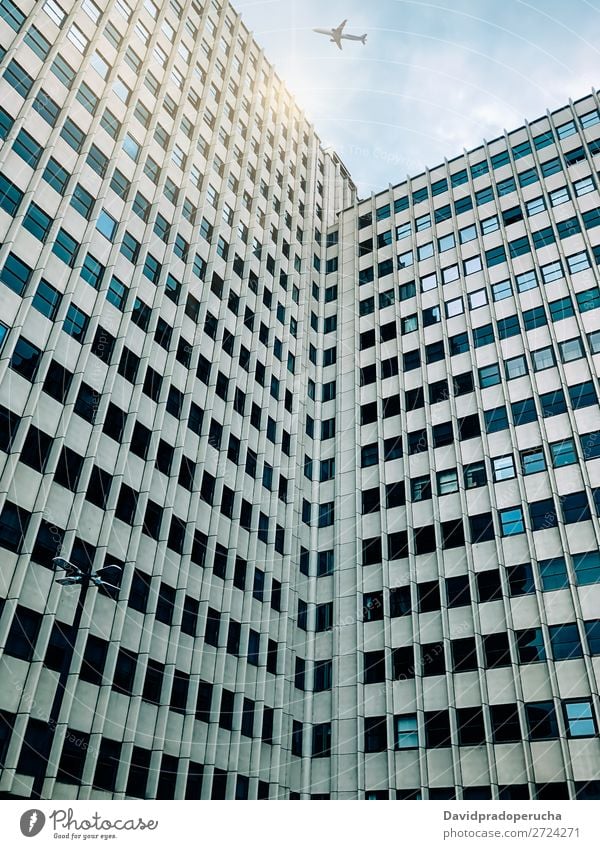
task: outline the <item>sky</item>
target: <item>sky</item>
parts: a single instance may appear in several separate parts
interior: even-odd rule
[[[232,0],[245,23],[314,125],[324,145],[333,147],[345,162],[362,198],[438,164],[522,124],[589,93],[594,86],[600,88],[600,0],[436,0],[276,0]],[[346,33],[367,34],[367,43],[343,42],[343,51],[311,29],[335,27],[347,17]]]

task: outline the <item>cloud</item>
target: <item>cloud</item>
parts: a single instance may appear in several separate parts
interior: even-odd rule
[[[314,125],[319,135],[339,151],[363,194],[402,180],[407,172],[414,174],[477,145],[522,124],[524,117],[531,121],[569,100],[587,94],[594,82],[590,70],[598,66],[597,32],[600,28],[600,13],[588,0],[573,0],[568,5],[556,0],[477,0],[425,2],[421,0],[381,0],[366,7],[362,0],[344,0],[328,3],[326,13],[318,0],[286,0],[258,3],[253,0],[237,6]],[[348,44],[341,53],[312,31],[312,26],[331,26],[347,16],[351,31],[368,31],[367,46]]]

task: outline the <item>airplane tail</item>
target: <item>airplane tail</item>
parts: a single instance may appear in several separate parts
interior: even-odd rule
[[[366,44],[367,34],[363,34],[360,39],[362,44],[364,45]]]

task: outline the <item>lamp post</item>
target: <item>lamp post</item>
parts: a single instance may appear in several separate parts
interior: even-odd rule
[[[41,799],[43,786],[46,774],[46,769],[64,698],[77,635],[80,627],[88,590],[91,584],[97,587],[105,587],[111,589],[119,589],[115,585],[105,581],[103,575],[108,572],[120,572],[121,568],[114,564],[103,567],[94,572],[89,569],[85,571],[61,557],[57,557],[52,560],[55,570],[65,571],[65,577],[57,578],[56,582],[64,586],[79,586],[79,594],[73,622],[73,639],[67,644],[63,657],[57,686],[52,704],[48,721],[49,734],[40,753],[40,767],[34,778],[31,795],[31,799]]]

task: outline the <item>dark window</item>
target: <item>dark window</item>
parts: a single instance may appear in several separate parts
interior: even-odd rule
[[[13,217],[20,204],[24,194],[18,187],[3,175],[0,175],[0,208]]]
[[[478,666],[475,639],[471,637],[457,639],[452,641],[451,645],[452,653],[452,664],[454,672],[472,671],[477,670]]]
[[[64,403],[69,390],[72,379],[72,373],[70,372],[57,362],[52,360],[47,372],[43,387],[43,391],[45,392],[60,403]]]
[[[541,628],[531,628],[515,632],[518,657],[520,663],[526,663],[546,660],[546,654],[543,637],[543,633]]]
[[[469,605],[471,602],[469,579],[468,575],[445,578],[447,603],[449,608]]]
[[[118,654],[112,686],[115,691],[127,695],[133,695],[133,687],[137,666],[138,657],[136,653],[124,648],[120,648]]]
[[[329,757],[331,754],[331,723],[322,723],[313,726],[312,745],[312,757]]]
[[[364,653],[364,684],[381,683],[385,681],[385,650],[378,650]]]
[[[164,664],[150,658],[148,660],[142,695],[144,700],[154,704],[162,704],[161,694],[164,677]]]
[[[170,704],[170,709],[175,712],[185,714],[186,710],[188,697],[190,676],[181,670],[175,669],[174,672]]]
[[[25,441],[21,450],[20,460],[27,465],[39,472],[43,472],[53,441],[52,437],[30,424]]]
[[[10,289],[18,295],[22,295],[31,277],[33,270],[17,256],[12,253],[8,255],[0,273],[0,280]]]
[[[443,642],[425,644],[421,645],[422,675],[427,676],[444,675],[446,671]]]
[[[509,591],[512,596],[516,596],[531,593],[535,591],[533,575],[533,571],[530,563],[507,567],[507,573],[509,584]]]
[[[560,499],[564,522],[568,524],[587,520],[591,518],[591,513],[586,493],[583,491],[561,496]]]
[[[90,634],[87,639],[86,645],[81,665],[81,669],[79,675],[80,679],[89,683],[99,686],[103,683],[103,675],[108,651],[109,643],[105,640]]]
[[[9,362],[9,367],[29,381],[33,381],[36,375],[41,357],[41,350],[21,336],[18,340]]]
[[[35,647],[42,621],[42,614],[21,605],[17,605],[6,640],[5,649],[6,654],[29,662],[33,659]],[[0,534],[2,534],[2,524],[5,510],[0,518]],[[0,543],[4,543],[1,536]]]
[[[205,635],[205,639],[208,644],[217,647],[218,645],[220,626],[220,613],[209,606],[207,614]]]
[[[199,605],[199,601],[188,595],[185,595],[184,602],[181,625],[181,632],[193,637],[196,637],[197,628]]]
[[[84,458],[68,447],[64,446],[61,451],[54,477],[55,482],[74,492],[76,491],[84,461]]]
[[[469,521],[471,538],[472,543],[476,543],[494,539],[494,528],[492,515],[490,512],[469,517]]]
[[[483,637],[484,654],[487,668],[490,668],[509,665],[511,661],[509,647],[507,632],[500,632],[498,633],[490,634]]]
[[[160,583],[156,612],[156,620],[168,625],[172,624],[175,607],[176,590],[165,583]]]
[[[550,643],[554,661],[580,657],[582,656],[582,647],[577,625],[573,623],[550,626],[549,631]]]
[[[93,782],[94,787],[110,792],[114,792],[117,772],[121,757],[122,743],[105,738],[102,738],[98,755]]]
[[[424,716],[425,726],[425,739],[427,748],[442,747],[450,746],[450,734],[449,711],[441,711],[425,712]]]
[[[45,769],[47,764],[43,754],[47,749],[47,743],[48,727],[47,723],[36,719],[30,718],[28,721],[17,766],[16,771],[25,775],[35,776]]]
[[[502,598],[502,590],[500,580],[500,573],[496,568],[477,573],[477,583],[479,599],[480,602],[490,601]]]
[[[31,556],[32,560],[50,568],[52,559],[60,554],[64,534],[64,530],[49,522],[43,519],[41,522]]]
[[[82,779],[85,760],[87,751],[89,747],[90,735],[74,729],[68,728],[65,737],[57,773],[57,781],[72,784],[80,784]]]
[[[412,646],[393,648],[392,653],[392,659],[393,675],[395,680],[405,680],[415,677],[415,671],[414,650]]]
[[[496,705],[490,705],[490,718],[492,727],[493,743],[515,742],[521,741],[523,737],[520,724],[518,712],[516,704],[500,704]]]
[[[470,746],[475,745],[484,745],[486,741],[483,714],[482,709],[477,707],[457,708],[457,712],[458,741],[460,745]]]
[[[63,323],[63,331],[77,341],[83,343],[89,322],[89,316],[73,304],[71,304],[68,309],[67,314]]]
[[[149,595],[151,578],[147,575],[136,568],[133,573],[131,585],[128,598],[128,605],[129,607],[142,613],[146,612]]]
[[[41,158],[43,150],[42,146],[28,133],[24,130],[21,130],[14,141],[12,148],[18,156],[33,168],[37,167]]]
[[[437,581],[430,581],[417,584],[417,590],[418,608],[420,613],[435,611],[440,609],[440,597],[439,582]]]
[[[390,615],[392,618],[405,615],[409,615],[412,611],[411,594],[409,585],[390,588]]]
[[[129,524],[133,524],[137,507],[137,501],[138,497],[136,492],[126,484],[122,484],[120,490],[115,512],[115,517]]]
[[[387,747],[387,737],[386,716],[380,716],[378,717],[365,717],[365,752],[368,753],[385,751]]]
[[[549,701],[548,702],[530,703],[525,705],[525,709],[529,736],[530,740],[540,740],[558,738],[558,725],[553,702]]]

